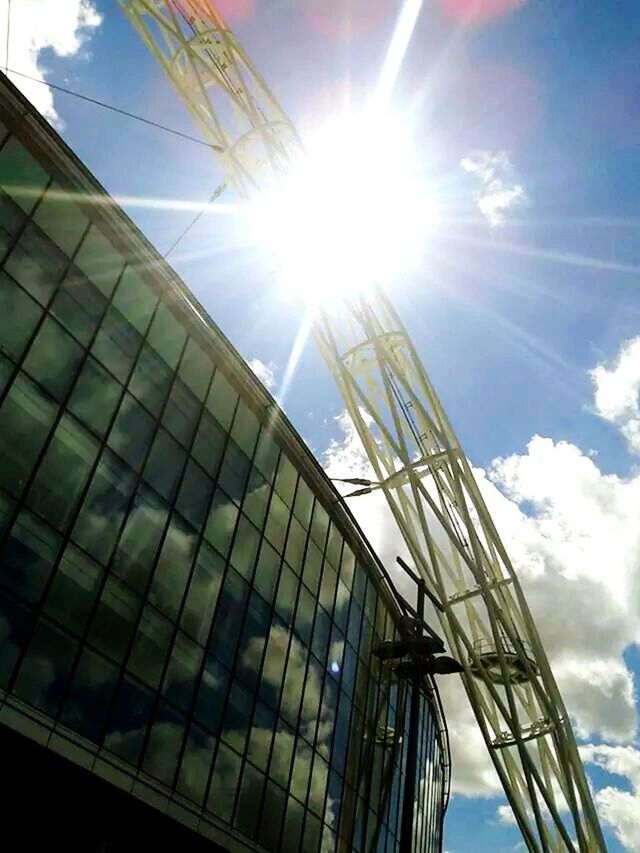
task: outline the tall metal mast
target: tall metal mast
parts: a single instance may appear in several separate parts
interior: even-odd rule
[[[463,682],[494,765],[529,851],[605,851],[606,847],[565,708],[519,582],[466,459],[404,326],[381,288],[347,301],[342,319],[319,312],[313,333],[366,451],[376,479],[360,484],[359,493],[379,489],[383,492],[416,567],[437,610],[450,650],[464,666]],[[162,67],[221,162],[228,184],[247,200],[280,180],[303,151],[297,132],[209,0],[117,0]]]

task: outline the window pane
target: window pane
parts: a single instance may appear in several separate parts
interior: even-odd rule
[[[227,822],[231,821],[236,792],[241,768],[241,760],[237,754],[223,744],[220,744],[212,777],[210,790],[207,805],[208,810]]]
[[[33,612],[17,602],[12,598],[0,592],[0,633],[3,640],[0,644],[0,687],[7,688],[13,673],[19,654],[26,645],[30,633],[33,620]]]
[[[33,209],[48,180],[48,175],[35,159],[15,137],[11,136],[4,145],[0,153],[0,185],[16,202],[20,207],[28,213]]]
[[[254,467],[251,472],[243,503],[243,511],[254,523],[257,527],[262,528],[268,505],[270,490],[270,485]]]
[[[0,409],[0,482],[4,488],[16,495],[20,494],[50,431],[56,412],[56,406],[41,394],[37,386],[20,373],[13,384]]]
[[[294,513],[304,528],[308,528],[311,516],[313,505],[313,495],[307,483],[300,477],[295,498],[294,509]]]
[[[300,523],[292,516],[288,534],[285,555],[286,561],[297,574],[301,574],[303,565],[307,537],[307,533]]]
[[[221,727],[224,704],[227,695],[229,680],[229,673],[215,660],[208,655],[204,668],[198,694],[194,715],[197,720],[208,729],[217,733]]]
[[[119,462],[109,450],[105,448],[72,534],[76,542],[82,546],[101,562],[108,563],[135,484],[134,476],[126,466]]]
[[[261,800],[265,779],[264,775],[245,762],[236,813],[234,820],[234,824],[239,831],[251,838],[255,838],[259,813],[257,805]]]
[[[111,305],[107,312],[93,344],[92,353],[102,364],[122,382],[126,382],[142,342],[142,338],[132,325],[128,323],[121,313]]]
[[[24,509],[17,518],[0,554],[0,583],[28,601],[36,602],[40,599],[51,573],[61,547],[61,537],[50,528]]]
[[[269,631],[271,613],[269,608],[256,593],[252,593],[250,599],[240,645],[237,669],[239,677],[250,687],[255,690],[258,684],[264,648]]]
[[[296,599],[299,583],[298,578],[286,565],[282,565],[275,607],[277,612],[287,624],[291,624],[293,620],[293,615],[296,603]]]
[[[111,375],[89,355],[84,365],[73,390],[68,405],[69,410],[86,425],[101,435],[105,435],[122,393],[122,388]]]
[[[5,270],[37,300],[44,305],[49,301],[68,264],[68,260],[42,233],[34,224],[28,224],[5,263]]]
[[[198,529],[202,526],[209,509],[209,505],[214,486],[212,480],[193,461],[189,459],[176,505],[179,511]]]
[[[290,507],[293,505],[293,498],[296,486],[297,476],[297,471],[283,452],[281,456],[275,483],[275,489],[286,504]]]
[[[221,371],[217,369],[207,399],[206,406],[225,430],[229,430],[231,425],[238,398],[238,394],[229,383]]]
[[[100,742],[110,704],[118,678],[118,670],[103,658],[85,647],[82,653],[62,715],[62,723],[92,741]]]
[[[14,367],[11,361],[5,356],[0,353],[0,396],[4,393],[5,389],[8,384],[13,372]]]
[[[253,714],[253,696],[239,681],[233,681],[229,695],[223,725],[222,737],[226,743],[240,752],[244,751],[245,744]]]
[[[197,424],[201,406],[197,399],[180,379],[176,378],[172,387],[162,418],[162,422],[166,429],[186,447],[189,447]]]
[[[293,798],[289,797],[282,839],[282,849],[287,850],[296,851],[300,849],[300,845],[304,815],[304,811],[301,805]]]
[[[33,218],[40,227],[68,256],[72,255],[89,224],[89,220],[79,206],[69,199],[72,194],[54,181],[48,189]]]
[[[149,593],[149,601],[174,621],[178,614],[193,560],[197,543],[197,533],[174,512],[164,540]]]
[[[254,581],[254,585],[257,590],[270,605],[273,600],[278,580],[281,558],[273,548],[263,539],[261,547]]]
[[[209,633],[224,570],[224,562],[215,551],[204,542],[201,545],[192,576],[182,616],[182,628],[202,645],[206,643]]]
[[[229,569],[226,576],[217,611],[213,630],[209,640],[209,649],[221,662],[230,667],[232,665],[240,638],[240,630],[244,617],[246,601],[248,596],[249,588],[245,581],[233,570]]]
[[[77,644],[70,638],[42,619],[38,624],[26,655],[22,662],[14,688],[17,696],[51,716],[56,716],[76,652]]]
[[[326,554],[326,558],[331,564],[335,571],[337,572],[340,566],[340,560],[343,541],[342,536],[336,525],[332,523],[327,543]]]
[[[260,542],[260,535],[257,529],[241,514],[237,528],[231,555],[231,563],[234,567],[245,579],[250,580],[253,574],[257,552]]]
[[[274,712],[264,703],[258,700],[255,708],[252,726],[249,737],[247,756],[256,766],[265,771],[268,766],[273,733],[275,727],[276,717]]]
[[[172,372],[150,346],[144,344],[129,384],[129,389],[144,406],[155,416],[159,416],[168,393],[173,376]]]
[[[26,217],[24,213],[5,193],[0,190],[0,252],[4,255],[26,221]]]
[[[57,322],[47,316],[28,352],[23,368],[29,373],[55,398],[62,399],[72,383],[84,356],[83,350]]]
[[[309,645],[311,641],[312,630],[316,605],[316,600],[308,591],[305,586],[301,586],[295,620],[295,631],[305,645]]]
[[[17,503],[1,490],[0,491],[0,537],[3,535],[12,517],[13,511]]]
[[[161,302],[154,318],[148,336],[148,342],[153,348],[164,360],[170,368],[175,369],[182,351],[186,337],[186,332],[167,307]]]
[[[186,452],[162,429],[158,429],[153,445],[144,469],[144,478],[167,500],[172,501],[175,494],[186,458]]]
[[[185,635],[179,631],[176,637],[167,669],[162,691],[166,698],[186,712],[190,710],[193,701],[195,688],[202,664],[203,650]]]
[[[216,739],[196,724],[192,724],[188,735],[177,784],[177,788],[180,793],[197,804],[202,805],[204,798],[215,747]]]
[[[109,657],[119,663],[123,661],[127,653],[141,606],[140,598],[114,577],[109,577],[103,590],[99,604],[93,619],[89,635],[89,642]]]
[[[129,669],[152,688],[157,689],[159,684],[173,632],[173,627],[170,621],[154,610],[151,606],[147,604],[137,631],[128,665]]]
[[[216,476],[224,451],[228,436],[206,409],[202,413],[197,433],[192,449],[192,454],[212,478]]]
[[[153,491],[141,483],[128,516],[113,561],[113,571],[140,593],[144,592],[157,551],[164,532],[169,509]]]
[[[143,770],[169,786],[173,786],[179,755],[184,737],[186,719],[163,702],[160,701],[150,733],[143,762]]]
[[[222,490],[216,489],[205,531],[206,538],[217,550],[222,556],[227,557],[232,538],[238,513],[238,509]]]
[[[107,307],[107,301],[97,288],[77,270],[71,270],[66,276],[55,297],[51,309],[54,316],[84,345],[88,345]]]
[[[113,299],[113,304],[140,333],[144,335],[148,326],[154,309],[158,299],[149,287],[132,267],[128,265],[123,274]]]
[[[100,232],[96,226],[91,226],[75,258],[75,263],[81,270],[102,292],[109,299],[124,265],[123,260],[106,237]]]
[[[313,519],[311,527],[311,537],[320,549],[324,550],[327,534],[329,522],[329,518],[327,513],[321,505],[316,501],[314,509]]]
[[[337,575],[329,563],[325,561],[322,576],[320,591],[320,602],[325,609],[330,615],[332,614],[336,588],[337,582]]]
[[[307,545],[303,573],[303,580],[313,594],[316,595],[318,592],[321,574],[322,554],[316,545],[310,539]]]
[[[36,476],[27,496],[27,503],[60,530],[65,530],[70,521],[99,451],[99,443],[70,416],[64,415],[58,425],[40,465]]]
[[[224,458],[219,475],[219,483],[224,489],[227,494],[239,505],[243,498],[245,487],[251,467],[250,461],[235,443],[230,439],[227,444]]]
[[[286,804],[286,793],[279,787],[269,780],[266,790],[261,822],[258,835],[261,845],[273,853],[283,848],[279,846],[280,833]],[[328,846],[327,850],[334,849]]]
[[[0,351],[5,353],[15,361],[19,360],[42,314],[42,309],[31,297],[8,277],[0,271]]]
[[[180,366],[179,372],[182,379],[200,401],[204,401],[205,396],[213,370],[213,366],[210,360],[203,352],[193,338],[189,338]]]
[[[108,445],[126,461],[134,470],[140,471],[156,427],[156,423],[152,418],[135,400],[130,394],[125,393],[108,439]]]
[[[154,699],[152,694],[145,688],[129,677],[125,677],[121,684],[111,718],[108,726],[104,746],[132,765],[137,765],[142,747]]]
[[[231,433],[234,440],[247,456],[251,459],[255,448],[260,426],[259,422],[256,416],[242,399],[238,405]]]
[[[271,499],[265,531],[265,534],[274,547],[281,553],[283,549],[288,527],[290,512],[287,507],[277,494],[273,493]]]
[[[255,455],[254,462],[255,467],[259,470],[268,481],[272,482],[277,468],[280,451],[280,449],[267,430],[263,429],[260,437]]]
[[[45,603],[45,612],[62,624],[73,633],[79,635],[84,631],[99,588],[103,573],[103,569],[70,543],[66,548],[55,575]]]
[[[281,686],[286,662],[286,658],[290,636],[286,629],[278,625],[273,625],[270,630],[262,671],[262,679],[260,687],[260,695],[269,705],[276,707],[280,698]]]

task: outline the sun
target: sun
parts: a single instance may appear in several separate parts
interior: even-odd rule
[[[322,303],[363,291],[375,283],[387,286],[418,264],[435,217],[434,201],[420,175],[419,162],[407,124],[371,109],[326,124],[310,136],[306,144],[306,156],[293,167],[282,186],[254,201],[251,206],[252,230],[258,243],[266,250],[277,273],[279,283],[290,292],[310,302]]]

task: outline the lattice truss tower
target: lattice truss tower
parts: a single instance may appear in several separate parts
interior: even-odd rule
[[[340,320],[321,311],[315,320],[314,337],[335,381],[369,459],[376,479],[362,482],[357,493],[382,490],[410,554],[434,601],[450,651],[464,666],[463,682],[481,731],[528,851],[578,850],[587,853],[606,850],[569,719],[518,580],[464,454],[402,322],[381,289],[346,302]],[[117,0],[164,71],[222,165],[226,182],[242,199],[252,199],[283,178],[295,160],[305,154],[295,129],[231,32],[208,0]]]

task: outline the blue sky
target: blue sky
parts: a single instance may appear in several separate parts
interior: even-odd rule
[[[422,267],[399,284],[394,298],[473,465],[492,471],[493,482],[524,514],[520,527],[504,534],[518,549],[520,528],[544,537],[547,572],[569,577],[573,570],[559,550],[562,542],[575,545],[579,561],[589,564],[588,579],[624,609],[624,623],[616,642],[606,647],[594,639],[593,655],[575,653],[583,668],[579,676],[567,662],[569,694],[594,712],[581,723],[585,741],[623,750],[635,761],[635,720],[609,726],[607,701],[632,701],[640,660],[636,651],[638,611],[619,602],[640,588],[634,536],[638,446],[632,440],[640,381],[640,349],[629,348],[627,361],[618,361],[623,344],[640,336],[640,6],[632,0],[603,4],[580,0],[561,5],[548,0],[425,0],[394,94],[394,104],[412,117],[423,173],[448,215],[431,239]],[[221,8],[235,10],[233,29],[296,124],[304,131],[331,113],[337,94],[349,86],[355,103],[374,87],[401,3],[397,0],[351,0],[351,4],[308,0],[225,0]],[[272,366],[278,388],[300,320],[300,311],[278,293],[264,261],[222,217],[206,215],[183,242],[171,262],[243,355]],[[112,0],[92,0],[97,14],[75,45],[45,34],[30,45],[17,17],[8,65],[191,133],[193,128],[174,94]],[[205,202],[220,179],[208,150],[54,92],[52,104],[62,136],[115,197]],[[294,424],[319,456],[333,439],[338,454],[346,440],[335,419],[343,407],[311,344],[304,351],[284,405]],[[446,848],[453,853],[515,849],[517,834],[497,819],[495,791],[461,785],[491,798],[454,797],[448,819]],[[609,786],[630,796],[606,805],[611,850],[640,849],[640,806],[631,775],[612,774],[588,765],[596,789]],[[127,202],[124,207],[161,252],[170,245],[194,213]],[[493,156],[501,189],[519,187],[522,195],[493,226],[478,205],[495,188],[485,167]],[[600,558],[612,529],[618,537],[610,557],[624,567],[619,587],[606,587],[608,568]],[[348,38],[335,25],[335,10],[349,6],[354,21]],[[64,0],[71,17],[51,25],[73,27],[83,0]],[[611,671],[611,660],[622,668],[615,683],[598,678],[594,663]],[[572,512],[576,495],[584,498],[588,532]],[[614,753],[601,753],[599,762],[612,771]],[[584,615],[585,631],[595,638],[599,627]],[[543,583],[531,588],[545,608]],[[535,435],[549,438],[550,444],[527,445]],[[62,8],[57,0],[40,0],[39,7]],[[589,371],[603,365],[600,386]],[[28,7],[34,0],[14,0],[14,8]],[[484,12],[464,19],[464,9]]]

